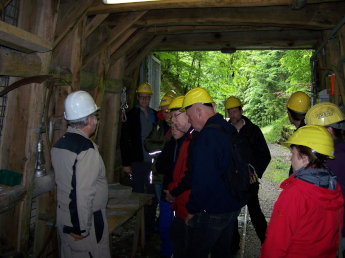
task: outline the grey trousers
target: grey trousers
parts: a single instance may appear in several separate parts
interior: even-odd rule
[[[57,211],[57,225],[61,241],[61,258],[84,258],[88,257],[97,258],[110,258],[109,241],[109,236],[105,210],[98,211],[98,215],[102,217],[97,219],[103,219],[104,228],[103,229],[103,234],[100,235],[100,230],[96,220],[96,230],[95,227],[95,218],[92,219],[92,224],[89,235],[85,238],[83,240],[77,241],[72,237],[69,234],[63,233],[63,226],[71,226],[71,221],[69,212],[68,207],[58,204]]]

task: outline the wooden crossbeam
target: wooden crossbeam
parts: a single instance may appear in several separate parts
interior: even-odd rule
[[[0,20],[0,44],[13,49],[27,53],[38,52],[46,52],[52,50],[51,44],[48,40],[44,39],[33,34],[29,32],[8,24]]]
[[[143,37],[147,32],[147,28],[140,28],[142,29],[138,29],[134,36],[129,39],[129,40],[113,53],[110,56],[110,67],[116,63],[127,51]]]
[[[62,22],[59,22],[56,31],[54,38],[54,42],[53,47],[54,49],[65,36],[73,27],[85,13],[90,6],[94,0],[80,0],[75,4],[74,8],[71,8],[68,13],[67,12],[63,18]]]
[[[173,0],[155,1],[123,4],[105,5],[101,0],[97,0],[92,5],[88,11],[88,15],[93,15],[103,13],[112,13],[132,11],[137,11],[157,9],[191,8],[202,8],[225,7],[246,7],[269,6],[288,6],[292,4],[292,0],[273,0],[269,1],[255,0],[250,1],[246,0],[220,0],[216,1],[204,0]],[[308,0],[308,5],[311,4],[324,2],[321,0]],[[327,2],[336,2],[340,0],[330,0]]]
[[[126,68],[125,72],[125,76],[129,75],[140,63],[155,47],[158,44],[162,41],[165,36],[156,36],[136,57]]]
[[[109,16],[109,13],[105,13],[107,14],[102,14],[96,15],[90,23],[86,26],[83,37],[84,39],[84,40],[91,35],[94,30]]]
[[[308,5],[299,10],[293,10],[288,6],[251,7],[229,8],[214,8],[210,9],[204,8],[197,8],[192,11],[188,9],[149,10],[148,13],[135,23],[135,26],[142,27],[151,26],[159,30],[161,26],[169,27],[174,26],[247,26],[258,27],[277,26],[287,28],[314,29],[333,29],[344,16],[345,10],[345,6],[344,2],[336,2],[332,3],[324,3],[316,5]],[[123,14],[119,13],[115,13],[110,15],[105,22],[106,24],[115,26],[123,18]]]
[[[85,56],[83,60],[83,64],[82,68],[86,68],[84,67],[91,62],[97,55],[106,48],[114,41],[134,23],[143,16],[146,12],[147,11],[142,11],[144,12],[133,12],[127,15],[125,19],[122,20],[120,24],[119,24],[113,29],[112,29],[108,38],[101,42],[94,48],[92,52],[91,52],[86,55]]]
[[[282,28],[280,27],[274,27],[252,26],[162,26],[156,27],[149,27],[147,32],[148,34],[159,35],[183,34],[202,33],[218,32],[240,31],[259,31],[266,30],[264,31],[271,30],[279,30]],[[290,28],[285,28],[288,29]]]
[[[290,49],[311,49],[315,48],[317,41],[322,41],[322,36],[320,31],[300,30],[281,30],[279,31],[254,31],[250,33],[246,32],[227,32],[215,34],[216,33],[209,33],[191,34],[187,35],[183,34],[177,35],[168,35],[164,41],[157,45],[154,51],[206,51],[219,50],[225,48],[231,48],[239,50]]]

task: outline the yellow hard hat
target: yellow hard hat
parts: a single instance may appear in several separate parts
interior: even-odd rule
[[[178,97],[177,96],[176,92],[174,90],[170,90],[164,94],[166,95],[164,96],[170,96],[174,98]]]
[[[195,88],[187,92],[184,99],[181,110],[179,111],[184,112],[185,110],[185,108],[196,103],[200,103],[205,104],[207,103],[214,104],[214,102],[210,95],[205,89],[198,87]]]
[[[169,105],[171,103],[174,98],[170,96],[164,96],[161,100],[159,108],[160,107],[165,106],[165,105]]]
[[[225,107],[227,110],[230,109],[237,107],[243,107],[243,105],[239,99],[233,96],[231,96],[226,100]]]
[[[171,103],[170,103],[168,108],[166,112],[171,112],[172,109],[180,109],[182,107],[182,103],[183,103],[185,97],[184,96],[181,96],[174,98]]]
[[[304,92],[298,91],[293,93],[288,101],[287,106],[290,109],[298,113],[303,114],[307,113],[310,107],[310,97],[306,94]]]
[[[151,94],[151,95],[153,94],[150,84],[149,84],[146,82],[142,83],[138,86],[138,87],[136,91],[138,93],[142,93]]]
[[[344,114],[338,106],[330,102],[324,102],[317,104],[310,108],[305,117],[307,126],[308,125],[312,125],[329,126],[336,128],[341,128],[339,122],[345,120]]]
[[[332,159],[334,159],[334,143],[333,139],[331,135],[326,128],[321,126],[315,125],[307,125],[300,128],[289,138],[287,142],[283,143],[286,146],[290,148],[291,144],[298,145],[306,146],[319,153],[327,156]]]

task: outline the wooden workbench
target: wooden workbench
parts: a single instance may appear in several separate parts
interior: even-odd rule
[[[121,212],[125,210],[126,214],[114,215],[107,218],[109,234],[110,236],[109,242],[111,246],[111,237],[114,230],[122,225],[132,217],[136,214],[136,224],[133,243],[132,252],[132,258],[136,256],[137,247],[138,247],[139,236],[139,232],[141,232],[141,256],[144,257],[145,255],[145,224],[144,211],[144,207],[149,204],[154,197],[152,194],[148,194],[132,193],[131,197],[137,197],[139,200],[139,206],[135,208],[124,208],[108,209],[106,210],[107,214],[111,212]]]

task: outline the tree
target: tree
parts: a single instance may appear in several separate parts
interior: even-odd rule
[[[162,52],[154,53],[161,61],[162,67],[162,75],[161,90],[162,94],[173,88],[180,95],[184,95],[189,90],[196,87],[203,87],[209,92],[215,102],[218,104],[217,111],[225,114],[224,102],[228,97],[232,95],[240,98],[244,105],[245,115],[249,117],[252,121],[260,126],[264,126],[281,117],[285,110],[286,101],[283,97],[297,90],[309,88],[306,83],[310,81],[310,73],[309,60],[311,52],[306,50],[292,51],[237,51],[231,54],[223,54],[219,52],[212,51],[208,52],[172,52],[166,53]]]

